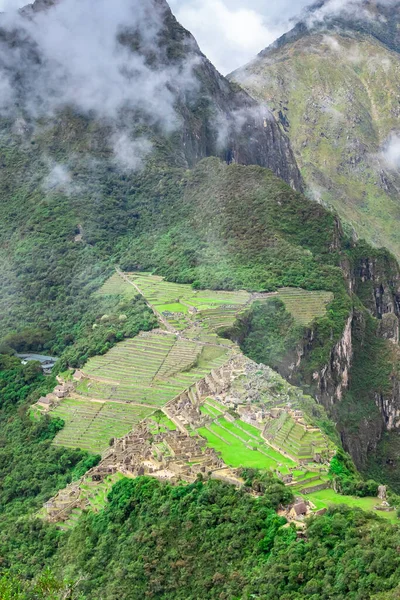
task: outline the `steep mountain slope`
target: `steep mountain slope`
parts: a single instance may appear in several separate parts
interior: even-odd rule
[[[2,99],[0,105],[1,203],[0,260],[3,285],[0,300],[3,334],[26,328],[52,331],[49,337],[60,336],[57,352],[61,352],[65,344],[64,337],[69,336],[87,307],[85,301],[92,289],[100,284],[108,262],[118,260],[123,238],[133,233],[141,211],[128,200],[142,180],[141,171],[145,164],[167,173],[169,169],[192,166],[204,156],[217,155],[226,161],[267,166],[298,190],[302,183],[289,143],[268,111],[222,77],[202,54],[192,36],[178,24],[164,0],[149,0],[145,3],[123,1],[114,12],[107,2],[95,6],[93,0],[57,2],[38,2],[18,15],[1,15],[0,27]],[[161,193],[154,178],[154,193]]]
[[[192,37],[175,21],[164,0],[39,0],[16,17],[0,17],[0,519],[0,598],[27,600],[164,598],[169,600],[249,598],[377,599],[379,593],[397,594],[399,578],[399,531],[394,510],[386,522],[375,515],[342,506],[310,519],[301,533],[277,509],[304,519],[304,506],[293,506],[293,494],[312,495],[315,510],[340,501],[371,510],[376,506],[377,482],[363,480],[341,448],[330,463],[332,449],[321,430],[350,451],[360,470],[399,491],[400,371],[399,367],[400,269],[392,254],[349,237],[336,214],[301,194],[302,182],[287,138],[268,111],[219,75],[201,53]],[[210,467],[221,467],[221,456],[198,443],[195,428],[209,423],[203,437],[225,444],[223,460],[232,468],[253,459],[262,472],[252,468],[236,469],[228,483],[212,480]],[[216,348],[214,331],[238,341],[248,356],[277,368],[283,376],[317,398],[326,410],[261,365],[233,360],[223,373],[232,342],[221,337]],[[52,376],[46,378],[36,362],[24,366],[11,350],[46,351],[60,357]],[[52,418],[31,408],[32,403],[49,408],[58,373],[65,385],[56,391],[76,395],[57,404]],[[71,507],[64,530],[38,518],[43,503],[61,513]],[[155,460],[173,476],[175,487],[142,475],[145,466],[152,474]],[[266,428],[255,428],[245,420],[255,407],[265,409]],[[56,444],[81,445],[93,451],[107,449],[103,458],[76,449],[62,450]],[[151,421],[117,441],[130,425],[152,412]],[[204,394],[203,413],[216,417],[198,421],[193,401]],[[234,397],[244,399],[245,414],[235,412]],[[400,506],[400,498],[390,491],[391,508]],[[326,488],[330,481],[338,487],[347,497]],[[267,465],[287,476],[278,481]],[[180,484],[181,473],[188,475],[189,486]],[[84,367],[74,376],[68,368]],[[164,325],[167,330],[144,333]]]
[[[301,186],[299,175],[287,138],[279,129],[268,109],[260,106],[244,92],[223,78],[201,52],[194,38],[176,21],[165,0],[148,0],[144,3],[124,1],[104,32],[99,28],[98,34],[106,33],[105,40],[85,35],[79,27],[100,26],[95,16],[90,17],[91,0],[78,4],[72,0],[59,2],[39,0],[21,11],[19,17],[4,16],[1,24],[1,42],[2,48],[1,71],[7,95],[3,102],[14,100],[18,104],[13,111],[9,105],[3,113],[14,118],[45,117],[48,126],[54,125],[48,119],[69,106],[86,115],[100,130],[96,149],[106,154],[111,150],[119,152],[109,135],[124,128],[131,142],[142,141],[146,134],[151,142],[166,146],[168,163],[192,166],[198,160],[209,155],[217,155],[229,162],[267,166],[298,190]],[[61,54],[67,41],[62,39],[70,27],[75,27],[77,51],[66,58]],[[50,34],[45,42],[40,36],[52,27],[60,36],[59,47]],[[87,43],[86,54],[106,48],[98,58],[79,53],[83,42]],[[28,134],[31,123],[19,123],[18,132]],[[75,18],[68,15],[73,8],[76,12]],[[97,10],[107,11],[106,4]],[[107,68],[101,61],[108,58]],[[112,90],[112,83],[121,89]],[[86,76],[93,81],[88,84]],[[101,67],[105,72],[97,73]]]
[[[311,9],[303,21],[269,48],[264,51],[251,63],[233,74],[231,78],[241,84],[253,97],[268,103],[291,139],[299,165],[312,197],[334,207],[346,222],[350,223],[359,236],[378,246],[386,246],[399,258],[400,252],[399,218],[400,214],[399,192],[400,188],[398,149],[400,69],[399,40],[400,3],[363,2],[346,4],[342,11],[332,15],[329,2],[320,2]]]
[[[338,218],[321,206],[297,193],[267,170],[254,166],[227,165],[216,158],[207,158],[191,170],[158,168],[147,169],[134,181],[123,181],[117,174],[107,179],[112,192],[100,215],[95,212],[97,194],[89,189],[76,206],[95,228],[85,230],[83,242],[60,243],[60,256],[72,260],[77,245],[84,256],[95,256],[95,249],[100,255],[96,268],[103,266],[100,252],[109,252],[109,264],[118,260],[124,270],[151,270],[179,283],[192,283],[196,289],[246,289],[252,291],[274,291],[282,287],[300,287],[306,290],[322,290],[335,294],[327,313],[310,326],[296,329],[281,361],[272,355],[270,364],[294,383],[310,387],[337,422],[346,449],[350,450],[359,467],[367,470],[368,456],[374,456],[385,431],[392,431],[395,439],[399,427],[398,416],[400,404],[397,370],[398,328],[400,288],[399,267],[391,255],[362,244],[356,245],[344,235]],[[105,307],[93,296],[84,297],[96,286],[96,279],[85,289],[80,278],[74,278],[69,287],[63,279],[65,267],[61,264],[56,273],[61,279],[49,292],[58,292],[57,306],[64,310],[56,329],[49,327],[42,315],[51,315],[55,305],[45,305],[48,291],[42,292],[43,283],[38,277],[40,263],[31,262],[30,270],[24,270],[24,286],[36,301],[32,309],[39,316],[34,323],[45,339],[33,338],[36,344],[43,343],[48,350],[62,355],[62,366],[81,366],[96,348],[106,348],[125,333],[112,319],[104,324],[101,316],[114,314],[118,307]],[[25,349],[31,338],[31,331],[22,330],[4,340],[14,348]],[[385,457],[390,456],[390,471],[397,478],[398,450],[384,452]],[[26,233],[25,243],[31,245],[43,240],[35,231]],[[22,310],[11,313],[10,322],[26,317]],[[99,325],[105,330],[102,338],[92,340],[94,331],[100,333]],[[59,209],[70,210],[70,202],[66,198]],[[33,212],[33,218],[40,219],[41,209]],[[8,246],[18,256],[18,247]],[[86,314],[81,322],[80,310]],[[266,328],[267,343],[270,331]]]
[[[286,138],[273,121],[260,119],[256,103],[225,81],[201,54],[190,35],[177,24],[164,2],[150,2],[134,21],[135,31],[121,29],[121,15],[109,26],[129,48],[128,54],[112,41],[110,50],[100,24],[101,43],[87,39],[87,15],[78,11],[79,22],[69,22],[72,0],[65,0],[43,12],[38,4],[35,20],[25,16],[3,29],[3,74],[8,82],[9,101],[1,123],[1,244],[2,284],[1,293],[3,348],[45,350],[63,358],[63,365],[82,365],[94,351],[107,349],[130,329],[112,321],[95,330],[105,313],[119,309],[91,296],[118,263],[124,270],[154,270],[176,282],[192,283],[196,288],[272,291],[287,286],[335,293],[329,312],[310,329],[301,330],[281,365],[277,365],[292,382],[309,385],[336,419],[346,447],[351,451],[359,467],[367,468],[368,456],[374,454],[385,430],[397,431],[398,389],[395,373],[395,346],[379,337],[381,317],[388,312],[393,317],[383,334],[395,340],[399,313],[398,266],[393,259],[366,246],[356,246],[344,235],[338,219],[319,205],[305,199],[268,171],[256,166],[225,165],[233,159],[268,164],[280,175],[286,170],[290,184],[302,187]],[[59,23],[75,27],[79,50],[82,38],[96,57],[76,66],[74,54],[63,61],[65,30]],[[352,378],[354,339],[369,356],[379,356],[376,378],[368,384],[362,367]],[[44,47],[37,35],[50,24],[59,43]],[[132,68],[140,86],[149,83],[144,95],[125,75]],[[364,410],[347,395],[353,385],[365,404]],[[136,328],[141,321],[134,307],[123,307]],[[186,168],[210,152],[226,158],[225,164],[215,157],[200,161],[191,171]],[[98,69],[97,52],[108,65],[107,77]],[[145,36],[156,15],[162,16],[151,36]],[[354,410],[352,425],[344,416]],[[91,0],[79,4],[80,8],[89,8]],[[397,449],[390,464],[397,464]],[[117,92],[109,91],[114,82]]]

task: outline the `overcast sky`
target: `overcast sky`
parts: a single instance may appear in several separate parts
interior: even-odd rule
[[[169,0],[170,6],[181,23],[194,34],[202,50],[224,75],[245,64],[259,52],[271,43],[291,27],[289,21],[294,17],[306,6],[310,4],[312,0]]]
[[[169,0],[169,4],[180,22],[195,35],[203,51],[221,72],[225,74],[246,63],[283,33],[290,27],[289,20],[300,12],[311,0]],[[33,0],[0,0],[0,10],[8,10],[19,7]],[[111,4],[119,0],[110,0]]]

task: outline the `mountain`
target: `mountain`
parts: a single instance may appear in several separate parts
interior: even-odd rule
[[[38,0],[21,11],[19,17],[3,24],[1,36],[3,54],[1,66],[7,93],[16,103],[12,118],[28,118],[59,113],[72,106],[97,123],[103,134],[123,126],[129,131],[126,119],[134,115],[136,125],[141,122],[142,130],[135,134],[142,139],[145,129],[150,138],[155,135],[159,144],[171,144],[177,154],[168,156],[168,163],[191,166],[205,156],[216,155],[228,161],[268,167],[296,189],[301,189],[301,180],[286,136],[280,130],[267,107],[258,105],[252,98],[222,77],[201,52],[193,36],[177,22],[165,0],[146,2],[139,10],[136,3],[123,2],[110,24],[108,34],[103,41],[97,35],[87,37],[78,29],[76,45],[88,43],[86,54],[102,51],[99,57],[83,55],[78,66],[78,55],[73,52],[67,60],[62,54],[68,44],[68,29],[82,19],[80,26],[91,26],[87,12],[91,2],[86,1],[79,7],[71,0],[60,2]],[[45,28],[53,28],[60,45],[53,55],[56,40],[49,36],[46,44],[40,37]],[[114,148],[104,140],[101,151],[105,154]],[[107,61],[108,72],[104,65],[102,72],[100,59]],[[70,8],[76,8],[76,15],[70,16]],[[29,121],[24,127],[28,133]]]
[[[385,600],[397,595],[400,570],[398,552],[400,385],[399,367],[400,267],[392,253],[358,240],[337,214],[303,194],[305,187],[284,126],[290,130],[284,107],[278,118],[240,87],[222,77],[202,54],[192,36],[178,24],[164,0],[39,0],[18,13],[0,15],[0,469],[0,597],[12,600],[187,599],[267,598]]]
[[[316,200],[334,208],[359,236],[375,245],[388,247],[396,256],[400,257],[400,241],[398,223],[400,213],[398,197],[400,188],[398,152],[399,126],[399,34],[400,6],[399,2],[348,2],[341,10],[332,8],[335,4],[321,1],[307,11],[302,21],[249,64],[232,74],[230,79],[240,83],[253,97],[268,104],[290,138],[310,195]]]
[[[98,285],[96,278],[112,256],[118,261],[119,241],[134,230],[139,215],[138,210],[129,206],[144,164],[159,169],[188,168],[206,156],[215,155],[227,161],[269,167],[296,189],[302,189],[302,181],[288,141],[267,109],[260,106],[245,93],[222,77],[200,51],[193,37],[177,23],[166,3],[160,0],[143,3],[122,2],[109,18],[107,28],[101,19],[94,22],[91,0],[82,3],[66,0],[60,3],[38,2],[18,15],[2,15],[0,72],[2,77],[1,134],[1,209],[0,256],[3,290],[0,300],[3,318],[3,333],[26,327],[60,331],[65,320],[69,331],[76,320],[71,305],[78,306],[85,289]],[[74,45],[70,37],[71,28],[75,31]],[[101,8],[107,16],[107,3]]]
[[[150,326],[148,317],[139,318],[140,307],[129,307],[127,327],[111,322],[97,330],[101,317],[117,310],[114,304],[93,295],[118,264],[124,270],[154,271],[177,283],[191,283],[197,288],[273,292],[285,286],[335,294],[327,315],[297,332],[270,363],[295,384],[309,386],[337,423],[345,448],[350,451],[358,467],[367,471],[386,432],[397,432],[398,391],[395,360],[400,312],[398,263],[388,254],[354,242],[333,214],[300,194],[303,185],[287,138],[270,114],[235,85],[222,78],[202,54],[192,36],[178,24],[165,2],[158,0],[136,5],[126,1],[111,16],[103,5],[107,20],[98,19],[92,31],[92,1],[39,2],[17,16],[3,16],[1,65],[4,89],[1,128],[1,224],[0,236],[2,351],[38,352],[60,356],[64,367],[80,367],[93,353],[104,352],[130,332]],[[390,456],[387,478],[396,477],[398,449],[386,449],[382,456]],[[362,364],[366,347],[368,360],[375,356],[376,376],[371,383]],[[251,321],[237,337],[243,345],[253,326]],[[71,27],[75,33],[75,45],[70,44]],[[352,401],[354,394],[361,395],[357,404]]]

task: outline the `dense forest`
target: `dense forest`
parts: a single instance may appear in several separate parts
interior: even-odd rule
[[[1,359],[0,386],[0,509],[2,524],[0,535],[1,576],[0,587],[2,600],[60,600],[64,598],[87,600],[146,597],[163,599],[242,598],[284,599],[348,599],[392,598],[385,593],[396,589],[400,572],[400,528],[376,516],[341,505],[331,509],[322,517],[311,517],[304,532],[299,531],[275,511],[292,500],[291,491],[272,475],[249,469],[243,471],[245,486],[241,489],[215,481],[202,481],[189,485],[173,486],[145,477],[123,480],[112,488],[106,508],[98,514],[86,511],[72,531],[64,531],[39,519],[38,512],[44,502],[58,489],[80,476],[98,461],[99,457],[52,446],[50,442],[63,423],[44,417],[38,421],[31,418],[28,408],[31,402],[55,384],[51,378],[44,378],[38,365],[33,363],[24,366],[15,358],[3,355]],[[348,457],[339,453],[331,465],[332,475],[344,486],[342,491],[364,495],[361,480]]]

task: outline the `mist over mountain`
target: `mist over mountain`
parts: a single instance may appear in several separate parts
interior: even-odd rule
[[[0,15],[0,600],[218,600],[258,598],[269,600],[393,600],[399,595],[400,571],[400,266],[391,250],[400,258],[400,63],[397,49],[400,3],[327,0],[311,6],[294,29],[229,78],[221,76],[163,0],[37,0],[23,9]]]
[[[301,185],[288,143],[276,125],[267,107],[258,105],[243,92],[236,90],[220,76],[200,51],[193,37],[176,22],[167,4],[161,0],[145,3],[121,1],[111,10],[107,1],[94,4],[92,0],[52,2],[42,0],[20,11],[2,15],[1,100],[0,110],[5,118],[27,120],[25,130],[36,129],[31,120],[49,119],[69,107],[113,130],[113,134],[106,137],[117,158],[122,158],[125,165],[141,164],[152,148],[152,131],[156,131],[156,136],[179,138],[178,160],[191,164],[208,154],[216,154],[229,160],[254,163],[272,168],[295,187]],[[244,135],[251,140],[245,147],[241,140]]]
[[[304,10],[301,18],[293,29],[274,42],[273,47],[278,47],[303,35],[307,32],[322,30],[326,28],[339,28],[353,30],[372,35],[392,49],[399,50],[398,13],[400,3],[396,0],[322,0],[312,4]],[[261,55],[268,52],[268,48],[264,51]]]
[[[316,199],[334,207],[354,229],[358,235],[379,246],[385,246],[400,257],[398,229],[399,209],[398,195],[400,187],[397,157],[398,135],[399,33],[400,6],[398,2],[325,2],[314,5],[295,28],[261,53],[252,63],[232,75],[257,99],[267,102],[281,122],[283,128],[291,139],[299,165],[308,184],[309,193]]]

